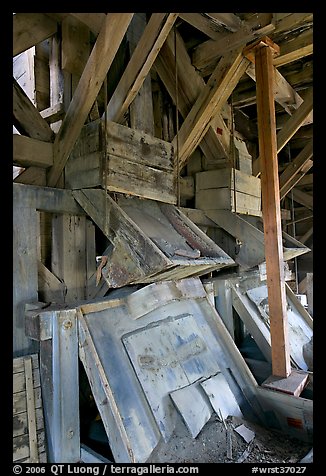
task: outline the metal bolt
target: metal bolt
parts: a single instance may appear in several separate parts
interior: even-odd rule
[[[65,320],[63,323],[63,328],[66,330],[70,329],[71,327],[72,329],[73,324],[71,320]]]
[[[67,436],[70,440],[74,435],[74,432],[71,428],[69,431],[68,429]]]

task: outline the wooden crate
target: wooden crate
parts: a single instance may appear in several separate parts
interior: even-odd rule
[[[196,174],[196,199],[195,197],[196,208],[204,210],[229,210],[237,213],[257,216],[261,216],[261,187],[260,178],[255,177],[233,168],[227,168],[223,169],[201,172]]]
[[[47,462],[47,456],[45,442],[44,422],[40,381],[40,376],[38,358],[38,354],[33,354],[22,357],[18,357],[13,360],[13,461],[17,463],[43,463]]]
[[[173,149],[172,144],[140,131],[109,121],[107,127],[107,137],[105,138],[103,120],[99,119],[84,126],[80,136],[70,156],[65,169],[66,187],[74,189],[101,187],[111,192],[119,192],[169,203],[176,204],[176,187],[173,163]]]

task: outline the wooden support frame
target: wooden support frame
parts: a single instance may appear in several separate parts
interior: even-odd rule
[[[284,271],[279,188],[276,131],[274,92],[274,78],[273,51],[279,54],[279,48],[270,41],[259,41],[252,45],[247,50],[255,53],[255,62],[259,142],[261,169],[261,179],[263,214],[268,295],[270,318],[270,326],[272,349],[272,371],[274,376],[289,377],[291,370],[287,322],[286,299]]]
[[[80,463],[80,448],[79,401],[78,343],[77,309],[66,309],[61,310],[30,314],[27,318],[27,332],[30,338],[40,341],[40,375],[43,395],[43,402],[48,450],[48,461],[54,463]]]

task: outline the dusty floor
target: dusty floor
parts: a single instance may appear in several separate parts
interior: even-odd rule
[[[311,445],[277,432],[269,430],[240,418],[230,417],[226,422],[226,428],[214,413],[197,437],[193,439],[181,419],[176,426],[176,430],[168,443],[162,442],[154,451],[148,462],[157,463],[272,463],[297,463],[311,451]],[[234,430],[243,424],[255,433],[253,439],[248,443]]]

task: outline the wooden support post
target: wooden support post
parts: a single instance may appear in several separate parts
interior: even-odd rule
[[[273,51],[279,51],[279,47],[270,41],[257,41],[247,50],[255,53],[256,86],[259,144],[261,164],[261,180],[263,215],[266,264],[272,353],[272,372],[274,376],[288,377],[291,372],[288,331],[285,283],[284,274],[280,203],[277,150],[274,93],[274,80]]]
[[[45,312],[39,314],[39,328],[34,338],[40,340],[40,373],[45,421],[46,435],[48,450],[48,461],[54,463],[76,463],[80,461],[80,436],[79,413],[78,340],[76,309],[67,309],[59,311]]]

